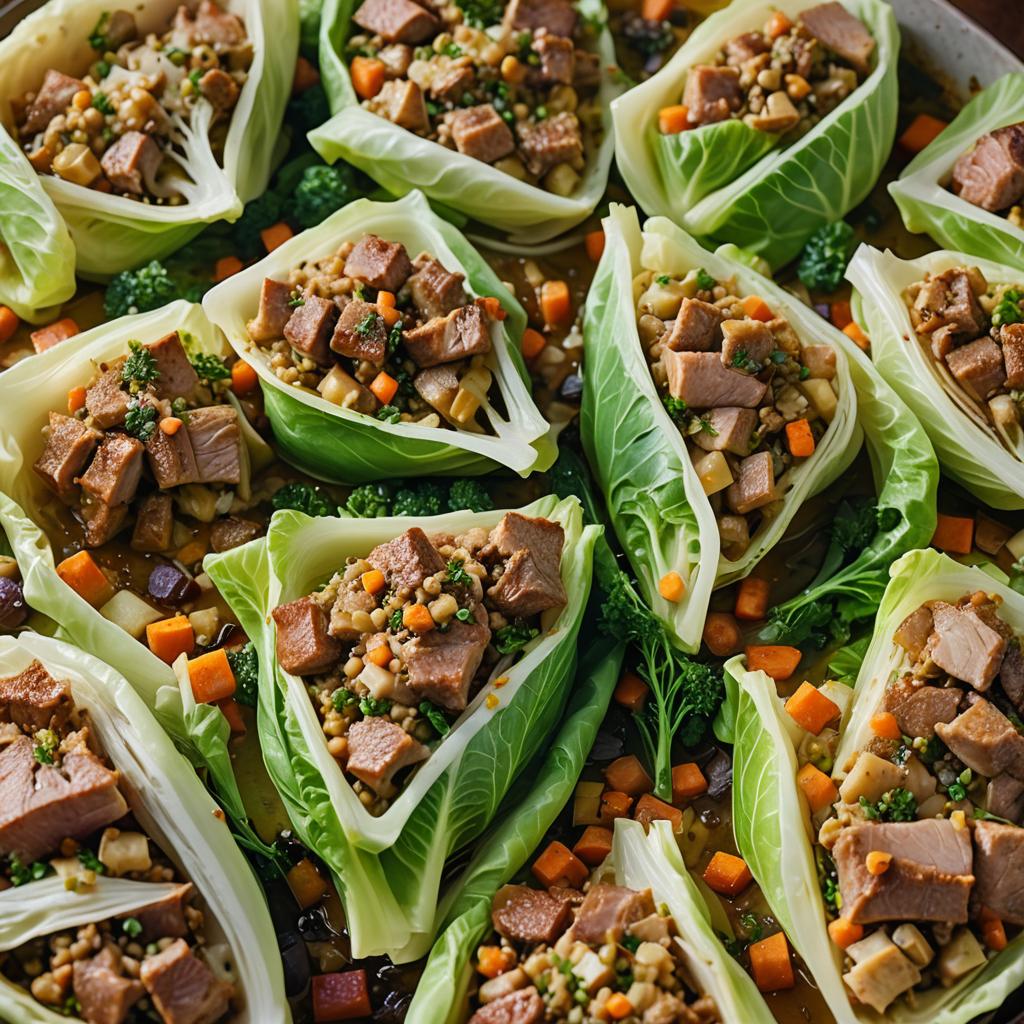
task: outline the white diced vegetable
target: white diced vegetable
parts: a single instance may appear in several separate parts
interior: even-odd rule
[[[614,971],[613,966],[605,964],[593,950],[588,950],[572,968],[572,972],[580,982],[580,986],[589,993],[593,994],[603,985],[610,983],[614,977]]]
[[[893,942],[919,967],[925,967],[934,957],[934,951],[919,929],[911,923],[904,923],[895,928],[892,935]]]
[[[392,694],[395,684],[395,676],[389,671],[366,660],[362,670],[357,677],[358,681],[362,683],[368,688],[375,699],[389,698]]]
[[[147,871],[152,866],[147,837],[139,832],[122,832],[115,828],[106,828],[102,834],[98,854],[100,860],[112,876],[119,877],[129,873]]]
[[[148,625],[164,618],[164,613],[156,610],[146,602],[130,591],[120,590],[98,610],[103,616],[126,631],[137,640],[141,640]]]
[[[818,378],[811,378],[799,383],[799,386],[819,416],[827,423],[831,423],[837,410],[838,399],[830,381]]]
[[[684,830],[681,834],[680,848],[686,867],[691,870],[695,868],[705,848],[710,835],[710,831],[699,818],[695,817],[688,829]]]
[[[859,1001],[873,1007],[880,1015],[900,995],[918,983],[921,977],[918,968],[890,941],[886,938],[886,946],[873,955],[857,963],[851,971],[843,975],[843,979]]]
[[[1017,561],[1024,557],[1024,528],[1010,538],[1006,543],[1006,547]]]
[[[938,958],[938,967],[940,976],[944,985],[950,986],[971,971],[985,964],[986,958],[984,951],[973,933],[967,928],[960,928],[953,936],[950,942],[941,947]]]
[[[833,680],[828,680],[819,687],[819,693],[826,697],[839,707],[841,715],[844,715],[852,700],[854,691],[849,685]]]
[[[839,790],[840,798],[846,803],[856,804],[862,796],[871,803],[877,802],[885,792],[903,785],[905,778],[905,772],[901,767],[879,757],[868,751],[861,751],[857,757],[853,767],[841,785]]]
[[[188,618],[200,646],[208,646],[216,638],[220,623],[218,609],[212,607],[189,613]]]
[[[733,481],[733,475],[723,453],[719,451],[711,451],[696,460],[694,466],[706,495],[712,495],[727,488]]]

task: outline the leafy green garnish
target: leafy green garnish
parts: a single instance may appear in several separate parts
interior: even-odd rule
[[[101,860],[87,847],[82,847],[78,853],[78,857],[79,861],[86,870],[90,870],[100,874],[105,874],[107,869]]]
[[[155,358],[149,350],[138,341],[132,339],[129,343],[129,354],[122,367],[121,378],[123,382],[128,384],[133,394],[144,386],[157,380],[160,374]]]
[[[463,562],[458,560],[452,560],[447,563],[446,570],[448,582],[454,585],[470,585],[472,581],[470,574],[465,570]]]
[[[699,290],[709,291],[713,289],[717,282],[715,278],[703,268],[698,268],[696,275],[696,282]]]
[[[369,312],[357,323],[354,329],[356,333],[364,337],[368,336],[376,330],[382,319],[378,313],[373,312]]]
[[[395,493],[392,508],[392,515],[417,517],[438,515],[446,510],[447,497],[446,490],[442,484],[433,480],[419,480],[410,483]]]
[[[391,615],[389,619],[389,626],[392,632],[397,633],[401,631],[404,627],[403,620],[403,610],[399,607]]]
[[[114,276],[104,293],[104,311],[110,319],[130,314],[154,310],[180,297],[180,289],[165,266],[158,261],[154,260],[133,271],[124,271]],[[125,377],[126,382],[133,378]]]
[[[127,411],[124,428],[126,432],[144,443],[149,441],[156,429],[157,409],[153,406],[147,403],[132,402]]]
[[[215,354],[203,352],[197,352],[190,356],[189,360],[201,381],[209,384],[230,378],[231,373],[223,359]]]
[[[655,281],[658,285],[663,286],[667,286],[670,282],[670,278],[668,274],[663,274],[655,277]]]
[[[132,938],[136,938],[143,932],[143,927],[140,921],[134,917],[128,917],[122,920],[122,929],[125,934]]]
[[[474,28],[482,29],[501,22],[505,6],[502,0],[456,0],[456,4],[463,13],[464,21]]]
[[[441,709],[429,701],[424,701],[419,704],[418,710],[420,714],[424,715],[438,734],[443,737],[450,731],[450,726]]]
[[[684,400],[668,395],[662,395],[662,402],[664,407],[672,420],[681,426],[685,421],[685,414],[687,410],[687,405]]]
[[[338,510],[336,502],[332,501],[320,488],[301,481],[293,481],[285,484],[275,492],[271,499],[271,504],[274,510],[293,509],[314,517],[336,515]]]
[[[254,644],[250,641],[240,648],[225,652],[236,681],[236,689],[234,697],[239,703],[251,707],[255,707],[258,699],[259,665],[257,653]]]
[[[371,696],[366,696],[359,700],[359,708],[363,715],[369,717],[382,716],[388,714],[393,703],[387,699],[378,699]]]
[[[356,694],[344,687],[339,687],[331,694],[332,705],[336,711],[341,711],[348,707],[359,704],[359,698]]]
[[[391,327],[388,334],[387,343],[387,351],[389,355],[394,354],[402,340],[402,336],[404,324],[402,319],[398,319]]]
[[[522,624],[512,623],[496,630],[493,637],[496,648],[500,654],[507,655],[519,650],[539,635],[539,630]]]
[[[1024,310],[1022,310],[1021,303],[1024,298],[1024,293],[1017,289],[1009,288],[1003,292],[999,302],[995,307],[992,314],[991,321],[993,326],[999,326],[1024,322]]]
[[[855,241],[854,229],[844,221],[840,220],[822,227],[810,236],[800,256],[797,272],[802,283],[810,289],[831,293],[837,289],[842,281]]]
[[[54,761],[53,754],[59,745],[59,740],[55,732],[51,729],[41,729],[34,734],[35,746],[33,752],[35,760],[41,764],[51,765]]]
[[[44,877],[49,873],[50,867],[46,862],[35,861],[28,865],[24,864],[16,854],[11,854],[8,859],[9,871],[9,878],[13,886],[19,886]]]
[[[377,410],[376,417],[382,421],[394,424],[400,422],[401,410],[396,406],[388,404]]]
[[[917,802],[913,794],[905,788],[897,788],[886,792],[874,805],[864,797],[860,797],[859,804],[865,816],[871,820],[877,820],[883,822],[903,822],[916,820]]]

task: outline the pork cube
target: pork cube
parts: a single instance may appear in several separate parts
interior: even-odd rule
[[[1019,640],[1009,644],[1002,661],[999,673],[999,682],[1004,692],[1019,713],[1024,711],[1024,650]]]
[[[748,60],[763,53],[771,52],[771,45],[763,33],[755,31],[741,34],[727,41],[724,48],[727,64],[738,67]]]
[[[800,21],[823,45],[848,63],[862,75],[866,75],[870,69],[869,61],[875,47],[875,41],[861,21],[850,13],[839,3],[833,0],[802,11]]]
[[[450,272],[439,261],[423,253],[415,262],[415,271],[408,280],[409,291],[413,302],[422,317],[429,319],[434,317],[445,316],[469,302],[463,284],[465,279],[463,274]]]
[[[86,390],[85,407],[95,426],[104,430],[124,424],[129,407],[129,396],[123,388],[122,372],[125,361],[124,357],[117,360],[91,385]]]
[[[480,665],[491,636],[488,626],[477,623],[454,621],[444,633],[434,630],[414,639],[406,645],[404,654],[408,675],[408,686],[418,698],[430,700],[446,710],[457,713],[465,710],[470,685]]]
[[[698,446],[707,451],[727,451],[740,456],[747,456],[750,451],[752,437],[758,422],[758,416],[754,409],[735,407],[721,407],[709,410],[702,419],[709,429],[703,429],[689,438]]]
[[[247,323],[246,328],[250,338],[254,341],[262,342],[275,340],[284,337],[284,329],[293,312],[291,304],[292,288],[286,283],[265,278],[261,287],[258,313],[256,317]]]
[[[566,163],[577,169],[581,169],[583,161],[583,142],[579,122],[574,112],[564,111],[535,122],[521,121],[516,124],[519,151],[528,170],[539,178],[556,165]]]
[[[199,382],[198,376],[188,357],[179,333],[175,331],[153,342],[146,343],[142,346],[153,358],[158,374],[154,387],[159,397],[169,399],[189,396]]]
[[[724,320],[721,325],[723,340],[721,359],[724,365],[754,373],[758,372],[767,361],[776,346],[773,333],[762,320],[748,319],[738,320]]]
[[[386,81],[375,99],[375,104],[387,119],[399,126],[413,132],[424,130],[429,126],[429,120],[425,97],[417,83],[407,79],[394,79]]]
[[[917,689],[908,697],[897,704],[893,711],[902,733],[913,738],[920,737],[929,738],[935,734],[935,726],[939,723],[948,724],[956,717],[963,694],[963,690],[953,687],[947,688],[925,685]]]
[[[976,689],[984,692],[989,688],[999,669],[1007,644],[1006,639],[986,621],[975,606],[960,607],[936,600],[931,606],[934,630],[927,652],[936,665],[954,677],[968,682]]]
[[[496,931],[511,942],[534,944],[553,944],[572,922],[571,904],[546,892],[523,885],[510,884],[502,886],[494,896],[491,917]]]
[[[114,142],[104,153],[101,159],[101,166],[106,177],[116,190],[137,195],[143,195],[148,187],[152,189],[156,174],[163,159],[161,149],[150,135],[136,131],[128,131]]]
[[[258,523],[237,516],[227,516],[214,523],[210,531],[210,542],[213,552],[223,552],[242,545],[258,537],[263,531],[263,527]]]
[[[620,942],[630,924],[643,919],[656,911],[650,889],[639,891],[624,887],[605,883],[597,883],[592,885],[577,912],[571,932],[573,939],[592,945]]]
[[[56,680],[38,660],[31,662],[28,668],[13,676],[0,678],[0,721],[13,723],[26,731],[32,732],[51,727],[66,720],[70,707],[71,694],[69,685],[65,680]]]
[[[670,395],[682,399],[690,408],[707,409],[723,406],[757,408],[766,394],[767,386],[752,376],[723,365],[719,353],[664,350],[662,354],[662,363],[666,372]]]
[[[197,958],[183,939],[179,937],[163,951],[142,961],[140,979],[162,1019],[168,1024],[211,1024],[222,1019],[228,1011],[234,990],[232,985],[218,979],[204,961]]]
[[[404,245],[398,242],[389,242],[369,233],[358,240],[347,257],[344,269],[345,275],[379,290],[384,290],[397,294],[412,273],[412,265]]]
[[[142,983],[120,973],[120,953],[112,954],[113,947],[108,947],[98,955],[89,959],[74,961],[72,965],[72,990],[81,1010],[76,1015],[86,1021],[101,1024],[119,1024],[126,1019],[132,1008],[146,993]]]
[[[33,469],[62,500],[69,503],[73,501],[77,493],[76,480],[102,437],[101,433],[85,425],[81,420],[51,411],[44,451],[33,465]]]
[[[123,434],[108,434],[103,438],[89,467],[80,479],[82,488],[96,499],[110,506],[114,506],[130,502],[135,495],[141,476],[144,445],[136,438]]]
[[[984,807],[987,812],[1015,823],[1019,824],[1024,816],[1024,782],[1006,773],[1001,773],[988,782]]]
[[[340,642],[329,634],[327,615],[320,606],[307,596],[275,608],[272,613],[276,627],[276,655],[278,663],[287,672],[294,675],[313,675],[329,670],[341,656],[343,648]]]
[[[440,24],[435,16],[423,7],[411,0],[364,0],[352,16],[353,21],[372,35],[380,35],[386,42],[393,43],[417,44],[428,40],[439,31]]]
[[[283,336],[295,350],[308,357],[321,366],[329,366],[333,361],[330,350],[330,340],[339,316],[338,306],[333,302],[315,295],[307,295],[302,303],[292,311],[283,329]]]
[[[530,552],[538,562],[546,565],[559,566],[564,540],[564,530],[560,523],[540,517],[530,517],[518,512],[507,512],[490,533],[484,553],[496,552],[506,558],[524,549]]]
[[[808,371],[809,379],[820,379],[833,380],[836,375],[836,351],[831,345],[808,345],[801,348],[801,361]]]
[[[177,886],[166,896],[157,901],[139,909],[132,914],[143,927],[138,939],[143,943],[156,942],[162,938],[185,938],[189,932],[185,916],[185,907],[193,889],[192,883],[185,883]]]
[[[240,87],[228,73],[218,68],[212,68],[203,74],[198,83],[199,93],[218,111],[223,112],[231,110],[236,104],[240,94]]]
[[[574,80],[575,64],[575,46],[571,39],[555,35],[546,30],[540,30],[536,33],[532,46],[533,51],[537,53],[540,59],[539,67],[533,70],[531,77],[540,85],[565,84],[570,86]]]
[[[679,311],[664,344],[673,351],[695,351],[706,352],[714,347],[724,315],[719,308],[702,300],[683,298]]]
[[[974,900],[1005,923],[1017,926],[1024,925],[1024,828],[983,820],[974,824],[974,870],[976,881]]]
[[[934,627],[934,621],[931,608],[927,605],[922,605],[906,617],[897,628],[893,638],[895,642],[906,650],[912,661],[917,662],[926,648]]]
[[[135,550],[146,553],[155,553],[167,551],[172,545],[174,520],[173,515],[173,499],[169,494],[155,493],[145,498],[138,509],[130,546]]]
[[[1006,376],[1005,385],[1010,390],[1024,389],[1024,324],[1005,324],[1000,329],[1000,339]]]
[[[976,337],[985,330],[986,320],[976,297],[974,283],[984,285],[984,278],[976,268],[955,267],[926,279],[914,302],[914,310],[919,320],[919,329],[926,333],[935,332],[947,326],[954,335]]]
[[[199,482],[205,484],[214,483],[237,484],[241,482],[242,441],[237,412],[229,405],[198,408],[189,412],[186,426],[195,458]]]
[[[27,108],[25,120],[20,130],[23,137],[34,135],[46,129],[55,116],[65,113],[75,94],[88,88],[83,81],[51,68],[46,71],[42,84],[32,103]]]
[[[553,35],[570,38],[574,35],[578,19],[577,12],[569,0],[511,0],[505,11],[504,24],[513,31],[522,32],[533,32],[539,29],[545,29]]]
[[[515,143],[511,130],[492,105],[488,103],[454,111],[445,116],[457,149],[460,153],[489,164],[508,155],[515,149]]]
[[[949,352],[945,358],[948,369],[967,393],[977,400],[983,401],[1005,384],[1006,376],[1004,367],[1002,351],[991,337],[986,336],[977,339]]]
[[[432,97],[442,103],[449,102],[456,104],[460,101],[464,94],[471,90],[475,82],[476,76],[471,64],[454,64],[435,76],[430,84],[429,90]]]
[[[498,610],[510,618],[529,617],[545,610],[564,606],[567,599],[565,590],[559,572],[558,562],[552,563],[541,562],[530,550],[522,549],[510,556],[502,574],[495,585],[489,589],[488,594]]]
[[[990,212],[1004,211],[1024,198],[1024,123],[1017,123],[1000,128],[979,138],[972,150],[961,155],[954,166],[951,185],[953,191],[966,201]]]
[[[491,348],[491,337],[488,323],[481,308],[475,304],[460,307],[443,317],[435,317],[418,327],[403,332],[402,338],[409,355],[418,366],[425,368],[464,359],[472,355],[489,352]]]
[[[111,506],[99,500],[88,498],[83,504],[79,511],[84,527],[84,539],[86,547],[91,548],[101,547],[115,537],[126,524],[129,506],[125,504]]]
[[[159,489],[164,490],[196,482],[200,479],[195,456],[187,429],[178,429],[176,433],[168,435],[158,427],[145,444],[148,464]]]
[[[404,587],[413,592],[427,578],[445,569],[445,561],[420,527],[412,527],[396,538],[373,549],[367,557],[371,565],[383,573],[389,586],[396,589]]]
[[[546,1005],[535,987],[530,986],[519,990],[507,993],[478,1009],[469,1020],[468,1024],[543,1024],[546,1013]]]
[[[430,750],[417,741],[399,725],[384,717],[374,716],[355,721],[347,733],[349,753],[346,770],[381,796],[391,796],[394,792],[393,776],[401,769],[429,758]]]
[[[726,501],[732,512],[745,515],[772,502],[776,498],[773,460],[770,452],[760,452],[743,459],[739,465],[736,480],[726,490]]]
[[[737,68],[707,65],[695,65],[688,73],[682,101],[687,110],[690,123],[698,126],[725,120],[741,108],[743,95],[739,82],[739,72]]]
[[[990,778],[1005,771],[1016,779],[1024,780],[1024,739],[1005,715],[993,704],[983,698],[978,698],[970,707],[949,723],[936,723],[935,732],[956,757],[975,772]]]
[[[342,310],[330,342],[331,350],[343,356],[358,360],[364,360],[381,367],[387,354],[388,329],[376,306],[359,299],[352,299]]]

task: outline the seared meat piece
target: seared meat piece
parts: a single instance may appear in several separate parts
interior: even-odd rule
[[[566,593],[560,575],[558,562],[551,563],[541,562],[529,549],[521,549],[510,556],[501,577],[488,591],[489,596],[498,610],[509,618],[528,617],[548,609],[562,607],[567,602]]]
[[[1005,715],[988,700],[979,697],[969,708],[948,724],[936,723],[935,733],[962,762],[976,772],[990,778],[1005,771],[1016,778],[1024,780],[1024,739]]]
[[[945,356],[946,365],[956,380],[969,395],[979,401],[984,401],[995,391],[1004,386],[1006,378],[1001,348],[989,337],[985,336],[954,349]]]
[[[1019,123],[1000,128],[979,138],[971,151],[962,155],[954,165],[951,186],[953,191],[966,201],[991,212],[1001,211],[1019,202],[1024,195],[1024,124]]]
[[[768,386],[750,375],[724,366],[718,352],[675,352],[667,350],[662,353],[662,363],[666,371],[670,395],[684,400],[689,408],[706,409],[722,406],[757,408],[765,396]]]
[[[577,912],[571,933],[573,938],[587,944],[617,943],[622,939],[629,925],[655,913],[655,906],[650,889],[638,891],[624,887],[603,883],[597,883],[591,886]]]
[[[1018,712],[1024,711],[1024,651],[1019,640],[1008,645],[999,672],[999,682],[1004,692]]]
[[[510,992],[487,1004],[478,1009],[469,1020],[469,1024],[542,1024],[545,1018],[546,1009],[545,1004],[535,987],[531,986],[526,988]]]
[[[955,718],[964,692],[957,688],[943,688],[925,685],[916,690],[908,697],[896,706],[893,711],[902,733],[911,737],[931,737],[935,732],[936,723],[948,724]]]
[[[770,354],[776,347],[774,335],[763,321],[752,319],[724,320],[721,325],[723,340],[721,359],[725,366],[755,372],[768,361]],[[757,364],[757,370],[749,366],[750,362]]]
[[[210,541],[212,550],[216,552],[226,551],[249,542],[260,535],[263,531],[263,527],[258,523],[242,518],[234,516],[228,516],[216,521],[212,526],[210,532]]]
[[[389,291],[396,294],[406,282],[412,271],[412,266],[405,248],[401,243],[386,241],[369,233],[358,240],[347,257],[343,275],[355,279],[376,289]]]
[[[116,140],[104,153],[100,162],[105,176],[116,189],[141,196],[148,188],[152,189],[163,156],[159,147],[150,135],[136,131],[129,131]]]
[[[426,129],[429,124],[429,117],[425,98],[420,88],[415,82],[405,79],[401,80],[393,79],[385,82],[375,101],[389,120],[401,127],[414,132]]]
[[[90,1024],[122,1024],[133,1006],[146,994],[142,983],[121,974],[121,953],[114,945],[108,945],[92,959],[74,961],[72,965],[72,990],[81,1007],[79,1016]]]
[[[754,409],[734,407],[721,407],[710,410],[703,418],[711,428],[711,432],[701,431],[691,436],[691,440],[701,448],[707,451],[727,451],[740,456],[748,456],[751,446],[751,439],[758,422],[758,416]]]
[[[420,527],[412,527],[398,537],[374,548],[367,557],[371,565],[383,573],[389,586],[396,589],[403,587],[413,592],[427,578],[445,569],[445,561]]]
[[[805,10],[800,15],[800,21],[822,44],[848,63],[863,76],[870,70],[869,61],[875,46],[875,41],[860,20],[851,14],[839,3],[832,1]]]
[[[553,944],[572,922],[572,912],[570,903],[546,892],[523,885],[508,884],[498,890],[493,900],[491,917],[496,931],[503,937],[514,943]]]
[[[435,317],[419,327],[403,332],[403,340],[409,355],[420,367],[428,367],[460,360],[472,355],[490,352],[491,340],[488,322],[482,309],[476,303],[456,309],[444,317]]]
[[[988,783],[986,791],[985,808],[989,813],[1019,824],[1024,816],[1024,783],[1005,772],[996,776]]]
[[[993,913],[1004,922],[1016,926],[1024,925],[1024,828],[988,821],[977,821],[974,825],[974,838],[975,848],[974,867],[976,882],[973,898],[977,905]]]
[[[1010,390],[1024,389],[1024,324],[1003,324],[1000,329],[1000,339],[1006,378],[1005,385]]]
[[[108,369],[86,391],[85,408],[97,427],[104,430],[124,424],[129,407],[129,396],[122,388],[122,371],[126,357],[121,357],[109,365]]]
[[[179,6],[172,29],[176,38],[174,45],[187,50],[200,43],[218,44],[224,47],[230,47],[242,44],[247,39],[244,26],[240,19],[211,0],[202,0],[194,16],[187,6]]]
[[[377,715],[357,720],[348,730],[349,754],[346,767],[349,772],[380,795],[389,796],[393,791],[392,777],[401,769],[427,759],[430,753],[429,749],[417,741],[400,726],[386,718]]]
[[[575,114],[566,110],[537,122],[521,121],[516,124],[519,151],[524,163],[531,174],[541,177],[558,164],[567,163],[576,168],[580,168],[583,161],[583,142],[579,122]]]
[[[421,316],[428,319],[446,315],[467,303],[468,299],[463,285],[464,275],[447,271],[441,263],[424,253],[415,260],[415,271],[408,280],[409,291],[413,302]]]
[[[111,506],[127,503],[133,499],[141,477],[144,445],[136,438],[123,434],[107,434],[100,444],[92,461],[80,480],[83,489],[97,500]]]
[[[285,671],[295,675],[312,675],[327,671],[342,655],[342,644],[328,633],[328,617],[322,608],[307,596],[275,608],[272,613],[276,628],[276,653],[277,661]]]
[[[450,127],[453,140],[459,152],[486,163],[491,163],[510,154],[516,148],[511,129],[490,103],[453,111],[445,116]]]
[[[695,351],[706,352],[712,348],[719,334],[719,328],[724,317],[723,312],[717,307],[701,300],[684,298],[672,327],[664,343],[666,347],[674,351]]]
[[[214,1024],[227,1013],[234,990],[232,985],[217,978],[203,960],[197,958],[183,939],[178,938],[162,952],[143,960],[140,971],[140,979],[165,1024]]]
[[[513,0],[506,8],[504,23],[510,30],[532,32],[542,28],[554,35],[570,38],[574,35],[578,19],[577,12],[569,0]]]
[[[46,129],[54,117],[65,112],[77,92],[88,89],[84,82],[54,69],[48,69],[36,97],[26,111],[26,118],[20,130],[22,137],[26,138]]]
[[[283,329],[283,336],[295,350],[308,357],[321,366],[329,366],[333,361],[329,343],[339,316],[338,306],[333,302],[315,295],[306,295],[302,305],[297,306],[291,313]]]
[[[948,328],[947,336],[957,335],[974,338],[986,330],[986,318],[977,300],[971,274],[966,269],[957,267],[931,277],[923,283],[914,301],[914,310],[919,319],[919,330],[925,333],[938,333],[940,329]],[[979,286],[985,282],[978,272]]]
[[[418,44],[428,40],[439,31],[439,21],[432,13],[411,0],[364,0],[352,17],[357,24],[371,34],[378,34],[388,43]]]
[[[960,607],[936,600],[931,607],[935,631],[930,638],[927,652],[935,664],[955,678],[964,680],[980,691],[987,691],[999,669],[1006,647],[1006,639],[983,618],[975,606]]]
[[[242,439],[236,411],[231,405],[198,408],[189,412],[186,426],[194,454],[200,483],[215,483],[238,484],[241,479]]]
[[[529,550],[535,560],[545,565],[559,566],[564,540],[564,531],[561,524],[541,517],[530,517],[517,512],[507,512],[491,532],[488,545],[482,552],[486,557],[495,552],[504,557],[508,557],[523,549]]]
[[[405,646],[405,659],[408,672],[408,685],[417,698],[429,700],[449,711],[460,712],[466,709],[469,687],[481,663],[492,633],[486,624],[453,621],[445,633],[433,630],[412,640]]]
[[[726,489],[726,501],[732,512],[742,515],[771,503],[776,497],[773,460],[770,452],[764,451],[747,457],[740,463],[735,481]]]
[[[26,669],[14,676],[0,678],[0,721],[9,721],[27,731],[35,732],[64,722],[69,711],[70,689],[66,681],[55,679],[39,661],[33,661]]]
[[[185,883],[177,886],[174,891],[160,900],[135,911],[131,916],[135,917],[143,927],[139,937],[142,943],[155,942],[164,937],[173,938],[186,938],[189,932],[184,911],[186,903],[193,889],[192,883]]]
[[[216,111],[224,112],[232,109],[238,101],[240,90],[239,86],[228,73],[218,68],[212,68],[202,75],[198,84],[200,94],[213,106]]]
[[[835,349],[828,345],[808,345],[801,348],[801,357],[803,364],[807,367],[809,379],[834,379],[836,375],[836,354]]]
[[[760,54],[770,52],[771,46],[763,32],[748,32],[735,37],[727,41],[724,48],[727,64],[738,67],[748,60]]]
[[[179,333],[175,331],[153,342],[147,343],[143,346],[154,359],[159,376],[154,383],[154,387],[159,397],[171,400],[175,398],[189,396],[199,382],[198,376],[187,355]]]
[[[687,107],[689,122],[697,127],[725,120],[741,108],[743,100],[743,93],[739,83],[739,72],[737,68],[706,65],[696,65],[688,72],[682,103]]]
[[[347,303],[341,313],[330,342],[331,350],[349,358],[368,361],[379,367],[383,365],[387,353],[388,329],[376,306],[356,298]]]
[[[918,661],[927,646],[929,638],[933,630],[933,617],[931,608],[927,605],[922,605],[904,619],[895,632],[894,641],[906,650],[912,662]]]
[[[292,290],[287,283],[265,278],[261,287],[258,314],[253,320],[248,321],[246,328],[250,338],[257,342],[271,341],[284,337],[284,329],[293,312],[291,304]]]
[[[73,502],[77,494],[77,478],[102,437],[101,433],[85,425],[81,420],[52,411],[49,414],[49,426],[44,451],[33,465],[33,469],[62,500],[68,503]]]
[[[458,393],[459,381],[454,369],[449,365],[443,365],[424,370],[417,374],[412,383],[420,397],[447,418],[449,414],[451,405]]]
[[[540,56],[540,65],[531,76],[540,85],[564,84],[569,85],[573,83],[575,68],[575,47],[571,39],[555,35],[545,30],[538,30],[531,48]]]
[[[443,103],[448,102],[456,104],[466,92],[472,89],[476,78],[475,72],[471,63],[465,64],[456,64],[441,72],[431,81],[429,89],[431,97]],[[460,58],[468,61],[470,58]]]
[[[139,506],[131,542],[132,549],[147,553],[154,553],[166,551],[171,547],[173,535],[173,500],[170,494],[155,493],[148,496]]]
[[[148,464],[158,487],[162,490],[197,482],[200,476],[188,430],[184,427],[169,435],[157,427],[145,445]]]
[[[85,529],[85,543],[87,547],[93,548],[102,546],[114,537],[126,524],[129,507],[126,503],[113,506],[88,497],[79,510]]]

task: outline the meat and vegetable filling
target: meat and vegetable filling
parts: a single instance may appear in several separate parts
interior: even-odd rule
[[[423,6],[410,0],[363,0],[352,19],[363,32],[349,38],[347,48],[353,85],[365,108],[406,129],[558,195],[568,196],[578,188],[587,159],[600,142],[601,112],[596,100],[601,74],[594,27],[580,18],[570,0],[512,0],[510,4],[468,2]]]
[[[989,283],[977,267],[960,266],[929,276],[908,288],[904,295],[924,353],[934,360],[947,387],[952,390],[960,403],[976,410],[978,418],[992,428],[1011,453],[1024,457],[1024,284]]]
[[[186,202],[180,186],[184,174],[176,147],[181,139],[177,121],[188,122],[199,99],[207,101],[213,108],[210,139],[214,154],[220,157],[234,107],[252,61],[252,48],[241,20],[212,0],[203,0],[195,11],[184,5],[178,7],[172,24],[164,33],[141,36],[132,12],[117,10],[103,14],[88,40],[98,56],[82,79],[49,68],[37,91],[12,102],[18,138],[38,174],[51,174],[78,185],[150,203],[174,205]]]
[[[738,297],[735,279],[719,281],[701,268],[680,277],[645,270],[634,281],[640,339],[665,408],[685,438],[690,457],[717,518],[724,556],[734,560],[742,556],[756,531],[780,512],[789,472],[813,454],[837,410],[836,351],[830,345],[803,345],[788,321],[756,296]]]
[[[100,876],[176,886],[127,916],[93,922],[34,939],[0,956],[0,973],[51,1009],[93,1024],[139,1024],[158,1020],[167,1024],[214,1024],[227,1019],[235,993],[234,985],[213,971],[205,955],[204,917],[193,888],[135,818],[119,785],[119,775],[102,752],[87,712],[74,704],[69,684],[50,675],[41,663],[35,662],[17,676],[0,679],[0,785],[5,793],[0,818],[0,892],[56,874],[70,893],[88,893]]]
[[[951,190],[964,200],[989,212],[1004,214],[1016,227],[1024,227],[1024,208],[1020,205],[1024,197],[1024,122],[1002,127],[980,137],[972,149],[957,160],[952,173]]]
[[[469,1024],[540,1024],[545,1021],[591,1024],[612,1020],[635,1024],[711,1024],[720,1020],[713,999],[696,991],[674,938],[679,934],[678,924],[665,908],[656,908],[650,889],[638,891],[604,882],[586,882],[582,891],[564,886],[541,891],[524,885],[506,885],[495,894],[491,917],[500,944],[479,946],[474,965],[482,980],[474,998],[479,1007]]]
[[[366,558],[353,558],[320,590],[274,609],[278,661],[284,670],[304,677],[322,722],[329,750],[352,781],[360,800],[374,814],[383,813],[402,785],[395,778],[406,768],[424,761],[486,680],[512,665],[518,652],[541,632],[541,613],[564,606],[567,600],[559,569],[565,532],[559,523],[509,512],[491,532],[476,527],[461,536],[427,536],[418,526],[373,549]],[[506,677],[498,675],[487,706],[497,707]]]
[[[269,352],[271,367],[283,383],[317,390],[326,401],[390,423],[414,423],[426,427],[447,427],[481,433],[489,428],[477,420],[482,407],[486,415],[492,403],[493,375],[487,360],[492,348],[491,325],[505,315],[496,297],[470,299],[464,287],[465,275],[448,269],[426,252],[411,260],[405,246],[368,233],[354,243],[344,243],[334,255],[292,269],[286,282],[267,278],[262,285],[258,315],[246,325],[250,339]]]

